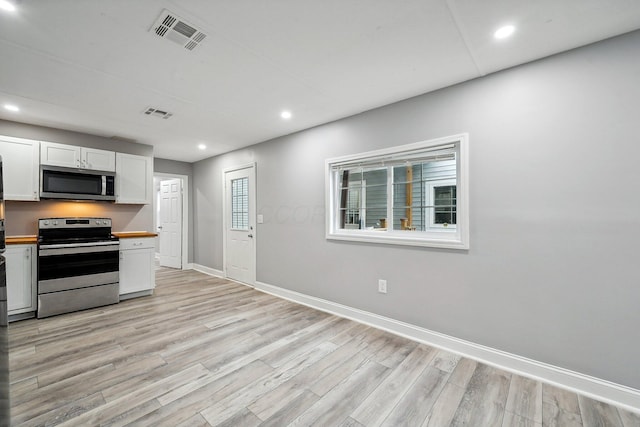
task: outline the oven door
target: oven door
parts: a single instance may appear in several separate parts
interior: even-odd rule
[[[63,244],[49,245],[41,245],[39,249],[38,264],[38,294],[88,287],[119,282],[119,244],[115,242],[105,242],[95,243],[67,245]]]

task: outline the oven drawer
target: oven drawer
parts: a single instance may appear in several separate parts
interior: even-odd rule
[[[78,276],[67,277],[47,280],[38,280],[38,294],[42,294],[89,287],[108,284],[119,283],[119,271],[115,271],[111,272],[97,274]]]
[[[119,302],[119,283],[104,285],[45,294],[38,296],[38,310],[37,317],[40,318],[107,305],[114,304]]]

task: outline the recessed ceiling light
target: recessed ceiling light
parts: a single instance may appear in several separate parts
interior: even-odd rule
[[[20,111],[19,107],[18,107],[14,105],[9,104],[5,104],[4,107],[7,110],[14,112],[18,112]]]
[[[510,36],[514,33],[515,29],[516,28],[512,25],[507,25],[502,27],[495,31],[494,36],[497,39],[502,39],[506,38]]]
[[[284,119],[290,119],[292,117],[292,113],[289,111],[282,111],[281,113],[281,117]]]
[[[206,145],[204,144],[199,144],[198,147],[200,150],[204,150],[206,149]]]
[[[0,0],[0,9],[12,12],[16,10],[16,8],[13,4],[6,0]]]

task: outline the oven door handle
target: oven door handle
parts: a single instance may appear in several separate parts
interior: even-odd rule
[[[119,251],[119,245],[112,245],[106,245],[78,246],[67,246],[54,248],[50,247],[42,248],[42,246],[39,250],[39,256],[44,256],[65,255],[69,254],[92,253],[106,252]],[[59,246],[57,245],[51,245],[54,246]]]
[[[97,242],[75,243],[67,243],[53,244],[41,245],[39,249],[46,249],[69,248],[83,247],[100,246],[119,246],[119,241],[103,241],[101,242]]]

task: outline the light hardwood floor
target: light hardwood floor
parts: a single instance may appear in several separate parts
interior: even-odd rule
[[[233,426],[379,426],[640,426],[640,416],[593,400],[341,318],[288,302],[237,284],[191,271],[158,270],[156,295],[127,301],[111,306],[39,320],[34,319],[10,324],[10,341],[12,416],[14,426],[62,425],[67,426],[206,426],[210,425]]]

